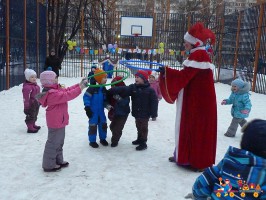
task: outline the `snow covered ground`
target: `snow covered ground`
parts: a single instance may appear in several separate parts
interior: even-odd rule
[[[69,167],[54,173],[44,173],[41,166],[43,151],[47,136],[47,129],[45,121],[45,110],[41,107],[37,122],[43,128],[36,134],[27,134],[24,119],[22,93],[22,84],[7,91],[0,92],[0,132],[1,136],[0,145],[0,200],[45,200],[49,199],[60,200],[86,199],[109,200],[182,200],[186,194],[190,192],[195,178],[201,174],[190,171],[168,162],[168,157],[172,155],[174,148],[174,137],[175,105],[167,104],[163,99],[159,105],[159,116],[157,121],[150,121],[149,128],[148,150],[137,152],[131,142],[136,139],[136,131],[134,118],[130,116],[127,122],[119,145],[115,148],[101,146],[97,149],[90,148],[87,137],[88,121],[83,108],[82,95],[69,103],[70,124],[66,127],[66,135],[64,149],[64,158],[70,163]],[[230,85],[215,83],[218,108],[218,131],[217,162],[222,158],[229,145],[238,147],[241,137],[240,128],[235,138],[228,138],[223,136],[231,121],[230,110],[232,106],[221,106],[220,102],[230,94]],[[258,118],[266,119],[266,95],[251,93],[252,109],[249,119]],[[69,86],[79,82],[81,78],[66,78],[60,77],[59,82]],[[134,83],[134,78],[126,79],[127,84]],[[111,134],[109,130],[107,139],[110,143]]]

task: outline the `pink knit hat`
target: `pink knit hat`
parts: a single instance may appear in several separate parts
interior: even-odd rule
[[[41,73],[40,76],[40,80],[42,87],[48,87],[54,84],[55,84],[55,80],[57,76],[55,72],[51,71],[45,71]]]

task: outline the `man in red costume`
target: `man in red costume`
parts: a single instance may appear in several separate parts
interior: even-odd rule
[[[185,43],[184,44],[186,51],[190,52],[189,56],[183,63],[183,69],[181,70],[172,69],[167,67],[161,69],[160,78],[160,86],[163,97],[167,102],[173,104],[176,100],[176,112],[175,135],[176,144],[174,156],[169,158],[169,161],[178,163],[178,165],[187,166],[195,170],[202,170],[215,164],[217,131],[217,110],[215,89],[212,70],[214,66],[211,62],[210,58],[204,46],[209,38],[213,44],[215,40],[215,36],[213,32],[206,28],[200,23],[196,23],[184,36]]]

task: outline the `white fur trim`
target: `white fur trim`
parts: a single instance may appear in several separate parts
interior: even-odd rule
[[[204,46],[199,46],[201,47],[197,47],[190,50],[190,53],[192,53],[198,50],[205,50],[206,52],[206,47]]]
[[[186,34],[184,36],[184,40],[185,40],[190,43],[194,45],[198,42],[201,44],[198,46],[202,46],[203,44],[203,42],[197,38],[196,38],[188,33],[187,31]]]
[[[214,69],[215,67],[212,63],[208,62],[199,62],[192,60],[190,60],[186,59],[183,63],[182,65],[186,66],[184,67],[189,67],[201,69]]]
[[[175,129],[175,147],[176,163],[178,159],[179,138],[180,132],[180,126],[182,110],[183,100],[183,95],[184,89],[181,89],[178,95],[178,97],[176,103],[176,112]]]

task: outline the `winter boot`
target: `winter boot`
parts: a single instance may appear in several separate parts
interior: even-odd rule
[[[38,129],[36,129],[33,127],[33,123],[27,123],[27,127],[28,127],[27,133],[37,133],[38,131]]]
[[[56,172],[60,170],[61,168],[61,166],[60,165],[56,165],[54,168],[50,169],[44,169],[46,168],[43,169],[45,173],[46,172]]]
[[[111,147],[117,147],[118,146],[118,142],[112,142],[111,145]]]
[[[170,161],[168,162],[175,162],[175,157],[173,156],[171,158],[170,156],[168,160]]]
[[[94,148],[98,148],[99,146],[97,142],[90,142],[89,145]]]
[[[65,161],[64,161],[60,164],[58,164],[60,163],[56,164],[61,166],[61,168],[68,167],[69,166],[69,162]]]
[[[108,146],[108,142],[104,139],[99,141],[101,142],[100,143],[104,146]]]
[[[141,142],[139,136],[138,136],[136,140],[132,141],[132,144],[135,145],[139,145]]]
[[[36,125],[34,121],[33,127],[38,130],[41,129],[41,126]]]
[[[142,142],[139,144],[140,145],[136,147],[136,150],[139,151],[147,149],[147,145],[146,142]]]

